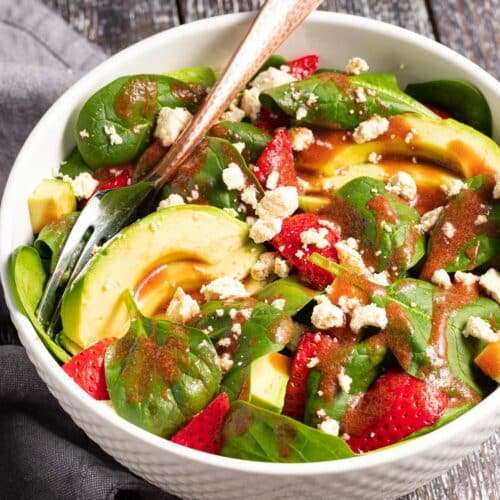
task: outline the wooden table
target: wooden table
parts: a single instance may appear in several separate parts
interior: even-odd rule
[[[500,0],[325,0],[321,9],[366,16],[401,26],[435,39],[468,57],[498,78],[500,74],[498,52],[500,45]],[[173,26],[220,14],[255,10],[259,4],[259,0],[42,0],[49,6],[60,13],[75,29],[110,53],[115,52],[149,35]],[[477,451],[447,473],[405,497],[405,500],[464,499],[500,500],[500,433],[497,433]]]

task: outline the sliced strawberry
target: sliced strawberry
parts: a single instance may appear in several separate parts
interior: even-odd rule
[[[304,417],[304,411],[307,398],[307,378],[311,369],[308,365],[312,359],[317,355],[319,348],[318,342],[321,338],[321,334],[305,333],[302,337],[293,359],[290,371],[290,376],[287,385],[283,410],[283,414],[298,420],[302,421]]]
[[[289,73],[297,79],[302,80],[307,78],[313,74],[318,68],[319,64],[319,58],[317,54],[312,54],[288,62],[283,65],[290,69]]]
[[[290,123],[289,117],[282,111],[278,109],[272,112],[262,108],[258,116],[258,123],[266,124],[264,126],[274,134],[274,129],[284,127],[289,127]]]
[[[450,117],[451,115],[446,111],[441,108],[438,107],[430,104],[426,104],[424,105],[428,108],[443,119],[451,118]]]
[[[175,434],[171,439],[171,441],[184,446],[209,453],[220,455],[222,447],[222,434],[226,416],[230,408],[230,402],[226,393],[221,393],[203,410],[199,413],[184,427]]]
[[[328,218],[309,213],[303,213],[288,218],[283,221],[281,232],[271,240],[271,244],[292,264],[297,268],[303,277],[312,285],[320,289],[326,288],[333,280],[333,275],[327,271],[309,262],[308,257],[314,253],[318,253],[327,258],[338,262],[337,253],[333,245],[339,240],[339,231],[335,224]],[[321,237],[328,243],[306,244],[301,240],[301,234],[308,230],[324,236]]]
[[[62,366],[63,370],[83,389],[96,400],[107,400],[109,397],[106,385],[104,363],[104,359],[107,347],[116,339],[112,338],[106,338],[92,345],[73,357],[73,358]]]
[[[399,371],[390,371],[380,376],[370,389],[356,405],[348,410],[343,420],[345,432],[349,434],[348,444],[355,453],[364,452],[390,445],[398,442],[413,433],[425,427],[433,425],[441,416],[449,405],[450,401],[447,395],[435,387],[421,380]]]
[[[123,166],[100,169],[95,173],[95,177],[99,182],[96,192],[130,185],[132,174],[132,168],[127,165]]]
[[[271,141],[265,147],[257,161],[253,171],[263,188],[267,187],[267,181],[272,172],[277,172],[278,176],[276,186],[297,186],[297,178],[295,168],[295,163],[290,139],[287,130],[281,130],[276,133]]]

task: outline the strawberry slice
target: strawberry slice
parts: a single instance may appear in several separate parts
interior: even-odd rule
[[[115,341],[115,338],[106,338],[92,345],[73,357],[73,358],[61,367],[78,385],[96,400],[105,400],[109,399],[105,377],[104,359],[106,351],[109,345]]]
[[[94,176],[100,182],[95,192],[127,186],[131,184],[132,168],[128,165],[123,165],[123,166],[103,168],[97,171]]]
[[[222,447],[222,434],[226,417],[230,407],[230,402],[226,393],[221,393],[203,410],[199,413],[184,427],[175,434],[171,439],[171,441],[184,446],[209,453],[220,455]]]
[[[380,376],[355,407],[350,408],[344,417],[344,431],[350,435],[347,442],[354,452],[364,452],[390,445],[399,441],[422,428],[433,425],[441,416],[449,405],[450,401],[448,396],[437,388],[421,380],[399,371],[390,371]]]
[[[451,115],[446,111],[441,108],[438,107],[430,104],[426,104],[424,105],[428,108],[443,119],[451,118],[450,117]]]
[[[258,116],[258,122],[254,125],[263,125],[266,130],[270,130],[272,135],[275,129],[283,127],[289,127],[290,123],[289,117],[282,111],[278,109],[272,112],[262,108]]]
[[[314,253],[318,253],[327,258],[338,262],[337,253],[333,245],[339,240],[339,230],[334,222],[325,217],[310,213],[305,213],[292,216],[283,221],[281,232],[271,240],[271,244],[293,265],[298,269],[300,273],[310,284],[319,289],[324,289],[334,280],[333,274],[309,262],[308,257]],[[313,241],[316,234],[319,242],[306,244],[303,239],[309,235],[313,239],[305,241]]]
[[[319,64],[319,58],[317,54],[312,54],[288,62],[283,65],[290,69],[289,73],[294,77],[299,80],[305,79],[312,75],[318,68]]]
[[[277,172],[278,176],[276,186],[297,186],[297,178],[295,169],[295,165],[291,142],[287,130],[281,130],[276,133],[271,141],[265,147],[257,161],[253,171],[263,188],[266,188],[267,181],[272,172]]]
[[[300,421],[304,420],[304,411],[307,398],[307,378],[311,369],[307,366],[310,362],[317,354],[319,350],[318,341],[323,337],[319,334],[309,333],[305,333],[302,337],[293,359],[290,371],[290,376],[287,385],[283,410],[283,414]]]

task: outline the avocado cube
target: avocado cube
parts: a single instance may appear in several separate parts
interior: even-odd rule
[[[487,345],[484,349],[475,359],[476,364],[483,372],[494,380],[498,383],[500,383],[500,342],[496,342]]]

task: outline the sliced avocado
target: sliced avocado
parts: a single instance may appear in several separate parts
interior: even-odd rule
[[[28,200],[28,205],[33,233],[38,234],[43,227],[48,223],[55,222],[63,216],[76,210],[76,199],[71,186],[68,182],[58,179],[45,179],[40,182],[31,195]]]
[[[271,353],[254,360],[250,366],[250,389],[249,402],[255,405],[275,412],[280,413],[283,407],[287,383],[288,382],[290,366],[290,358],[280,353]]]
[[[256,245],[248,239],[249,226],[219,209],[210,206],[182,205],[157,211],[125,228],[102,249],[90,262],[63,297],[61,315],[64,333],[72,341],[83,348],[102,338],[122,336],[127,330],[128,316],[121,297],[125,290],[137,290],[140,285],[144,288],[145,282],[155,295],[159,286],[162,291],[159,299],[153,299],[155,304],[166,303],[177,286],[183,286],[187,280],[194,286],[198,287],[220,276],[229,276],[241,279],[245,277],[263,249],[260,245]],[[171,271],[167,279],[158,279],[162,270],[170,267]],[[186,274],[186,266],[191,266],[192,272]],[[156,312],[149,307],[148,314]]]
[[[399,155],[415,157],[444,165],[463,177],[467,178],[482,174],[494,173],[500,171],[500,148],[494,141],[472,128],[451,119],[441,120],[414,114],[403,114],[391,118],[388,131],[375,140],[360,144],[355,143],[351,136],[343,134],[344,140],[336,141],[332,149],[321,154],[321,173],[326,176],[334,176],[337,168],[367,162],[369,153],[373,152],[384,155]],[[297,166],[304,169],[318,169],[318,159],[307,151],[298,155]],[[337,136],[339,132],[330,132],[330,134]]]

